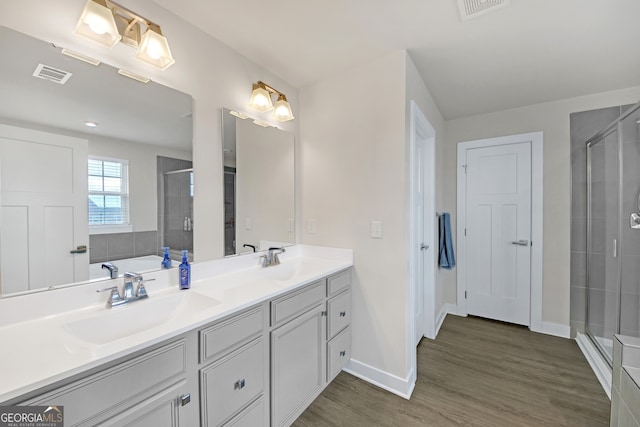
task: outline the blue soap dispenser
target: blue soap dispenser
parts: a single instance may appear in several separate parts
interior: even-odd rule
[[[190,289],[190,269],[191,267],[188,261],[187,250],[182,250],[182,261],[179,267],[179,289]]]
[[[172,261],[169,255],[169,247],[163,247],[164,253],[163,259],[162,259],[161,263],[161,267],[164,269],[168,269],[172,267]]]

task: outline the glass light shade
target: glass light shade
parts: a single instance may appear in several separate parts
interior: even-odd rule
[[[273,106],[270,93],[266,89],[263,84],[253,84],[253,91],[251,95],[249,103],[249,107],[257,111],[263,112],[272,110]]]
[[[171,54],[167,39],[161,34],[159,28],[155,28],[149,27],[143,36],[140,42],[135,56],[139,59],[162,70],[167,68],[175,63],[175,61]]]
[[[89,0],[86,4],[74,32],[76,34],[110,48],[114,46],[121,38],[116,25],[113,13],[106,5],[103,0]]]
[[[288,121],[294,119],[290,105],[286,99],[285,95],[280,94],[277,101],[274,105],[274,109],[272,114],[275,119],[281,122]]]

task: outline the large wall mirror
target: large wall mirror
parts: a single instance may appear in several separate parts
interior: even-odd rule
[[[4,296],[76,283],[109,278],[111,272],[101,266],[109,262],[118,267],[120,274],[130,270],[138,272],[159,269],[162,247],[168,246],[176,257],[182,249],[193,250],[193,234],[199,224],[193,219],[192,118],[192,100],[190,96],[151,81],[144,83],[119,74],[117,69],[105,64],[92,65],[62,54],[60,48],[4,27],[0,27],[0,268],[0,289]],[[86,127],[85,122],[98,123],[92,128]]]
[[[259,125],[252,119],[242,114],[238,114],[227,108],[223,108],[224,191],[225,227],[225,257],[275,247],[291,245],[295,243],[294,158],[294,135],[269,126]]]

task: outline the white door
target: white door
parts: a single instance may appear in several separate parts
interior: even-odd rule
[[[465,271],[467,298],[467,312],[474,315],[529,326],[530,318],[531,253],[531,142],[466,149],[466,256]]]
[[[425,229],[425,205],[424,182],[425,142],[423,138],[418,138],[415,143],[414,160],[414,174],[413,178],[414,182],[413,206],[415,223],[414,225],[417,247],[414,249],[418,251],[414,265],[414,299],[415,331],[414,342],[417,346],[425,333],[424,292],[425,269],[426,257],[427,251],[432,250],[426,242]]]
[[[89,280],[89,253],[71,253],[80,246],[88,246],[87,191],[87,162],[88,144],[86,140],[10,126],[0,125],[0,268],[1,272],[0,285],[3,294],[25,291],[61,284]]]
[[[411,101],[411,223],[409,244],[411,277],[410,298],[409,302],[412,318],[407,319],[413,323],[411,330],[413,344],[417,345],[423,336],[431,339],[435,338],[436,301],[435,290],[435,270],[436,262],[434,244],[436,222],[435,215],[435,131],[414,101]]]

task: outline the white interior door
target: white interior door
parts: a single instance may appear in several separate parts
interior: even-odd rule
[[[87,164],[88,144],[86,140],[4,125],[0,125],[0,284],[3,294],[25,291],[66,283],[89,280],[89,253],[70,253],[79,246],[88,246],[87,191]]]
[[[466,149],[466,256],[465,271],[467,297],[466,304],[468,314],[529,326],[530,318],[531,253],[531,142]]]
[[[425,190],[424,185],[425,171],[424,167],[425,159],[425,142],[423,138],[418,138],[415,143],[413,176],[414,184],[413,205],[415,224],[414,223],[417,247],[414,249],[417,251],[416,260],[414,264],[414,300],[415,330],[414,342],[417,346],[425,333],[424,290],[426,256],[428,251],[432,250],[427,242],[425,232]]]

